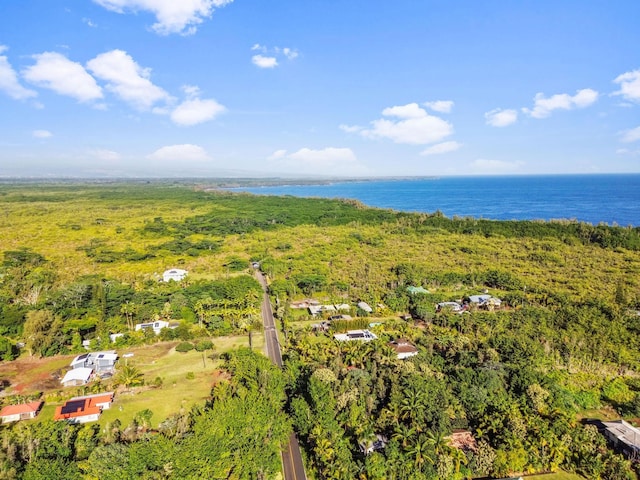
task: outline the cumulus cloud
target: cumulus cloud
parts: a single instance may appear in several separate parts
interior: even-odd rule
[[[260,68],[275,68],[278,64],[276,57],[269,57],[258,54],[256,55],[252,56],[252,63]]]
[[[452,152],[458,150],[462,146],[459,142],[453,141],[449,141],[433,145],[433,146],[429,147],[421,152],[420,155],[425,156],[442,154]]]
[[[485,159],[476,159],[470,166],[472,170],[478,173],[489,173],[493,174],[498,173],[509,173],[518,170],[523,164],[523,162],[517,161],[513,162]]]
[[[260,52],[260,53],[253,55],[251,60],[253,64],[260,68],[274,68],[280,65],[279,60],[285,59],[290,61],[293,60],[299,56],[298,51],[289,47],[279,48],[281,47],[275,47],[271,48],[257,43],[251,47],[251,51]]]
[[[35,130],[31,133],[34,138],[38,138],[42,139],[51,138],[53,135],[50,131],[46,130]]]
[[[534,105],[533,109],[523,108],[523,112],[532,117],[539,119],[549,117],[554,110],[570,110],[576,108],[584,108],[593,104],[597,99],[599,95],[597,91],[590,89],[583,89],[576,92],[574,96],[567,94],[557,94],[550,97],[546,98],[543,93],[538,93],[534,98]]]
[[[95,80],[85,69],[81,64],[72,61],[61,54],[54,52],[46,52],[33,56],[37,64],[27,67],[22,73],[27,81],[35,85],[52,90],[56,93],[74,98],[81,102],[90,102],[103,98],[102,90]]]
[[[439,142],[453,133],[453,128],[450,123],[436,116],[430,115],[415,102],[407,105],[390,107],[383,110],[382,115],[389,118],[382,118],[371,122],[372,127],[360,130],[360,134],[368,138],[386,138],[401,144],[412,144],[421,145]]]
[[[271,161],[280,159],[285,157],[287,153],[287,150],[283,149],[281,149],[274,152],[269,156],[268,155],[267,160],[271,160]]]
[[[504,127],[512,124],[516,122],[518,118],[518,111],[511,109],[502,109],[498,108],[485,113],[486,123],[491,126],[498,127]]]
[[[450,113],[454,105],[454,101],[449,101],[437,100],[439,101],[425,102],[424,105],[434,111],[441,113]]]
[[[171,113],[171,120],[176,124],[182,126],[191,126],[205,122],[213,119],[227,110],[224,106],[220,104],[214,99],[199,99],[200,91],[198,87],[192,86],[184,86],[183,89],[188,98],[175,108]]]
[[[37,93],[24,87],[19,83],[17,74],[8,61],[8,58],[4,55],[0,55],[0,91],[2,91],[12,98],[18,100],[22,100],[37,96]],[[0,54],[7,50],[7,47],[0,45]]]
[[[363,130],[365,128],[357,125],[352,126],[344,124],[342,124],[338,127],[343,131],[349,133],[357,133]]]
[[[622,96],[624,99],[635,102],[640,102],[640,69],[620,74],[613,82],[620,85],[620,89],[612,94]]]
[[[210,158],[206,151],[201,146],[190,144],[180,144],[178,145],[164,146],[147,156],[148,159],[161,162],[174,161],[199,162],[209,160]]]
[[[620,140],[625,143],[631,143],[640,140],[640,126],[623,132],[621,132],[621,136]]]
[[[147,11],[155,15],[157,22],[151,26],[155,32],[161,35],[166,35],[177,33],[184,35],[194,34],[197,30],[197,25],[201,24],[206,18],[210,18],[215,8],[222,7],[233,2],[233,0],[93,0],[98,4],[109,10],[120,13]]]
[[[170,96],[161,88],[153,84],[150,80],[151,69],[141,67],[123,50],[113,50],[99,55],[87,63],[87,67],[94,75],[107,83],[107,89],[112,92],[126,102],[141,110],[148,110],[157,102],[170,100]]]

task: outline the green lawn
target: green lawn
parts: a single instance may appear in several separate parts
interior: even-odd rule
[[[154,413],[151,422],[153,427],[157,427],[159,423],[172,414],[190,410],[193,405],[202,404],[208,399],[221,361],[209,358],[211,351],[202,352],[192,351],[181,353],[175,351],[175,345],[179,342],[162,342],[156,344],[120,349],[118,353],[122,364],[127,363],[138,368],[144,376],[146,386],[133,388],[125,392],[117,391],[112,408],[104,411],[99,422],[102,426],[119,418],[122,425],[127,427],[139,411],[149,409]],[[213,338],[214,352],[218,354],[239,348],[249,346],[248,337],[245,335]],[[37,420],[52,419],[58,403],[46,402]],[[264,336],[257,331],[252,337],[253,349],[262,352],[264,348]],[[158,376],[162,381],[160,387],[151,387]],[[68,360],[52,359],[55,364],[61,363],[68,364]],[[113,387],[105,384],[105,392]],[[134,354],[124,359],[124,354]]]

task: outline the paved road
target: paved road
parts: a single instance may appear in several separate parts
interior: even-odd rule
[[[263,299],[261,307],[267,351],[268,355],[272,362],[282,368],[282,356],[273,314],[267,291],[267,285],[264,276],[261,272],[256,271],[256,277],[262,286],[264,291]],[[291,433],[288,444],[282,452],[282,459],[284,475],[285,480],[307,480],[297,438],[295,433]]]

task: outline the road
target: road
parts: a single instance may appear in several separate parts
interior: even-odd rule
[[[260,283],[264,291],[261,309],[264,327],[265,338],[268,356],[274,364],[281,368],[282,366],[282,356],[276,327],[271,306],[267,292],[267,286],[265,277],[260,271],[256,271],[256,277]],[[307,480],[297,437],[295,433],[291,433],[288,444],[281,454],[282,458],[284,477],[285,480]]]

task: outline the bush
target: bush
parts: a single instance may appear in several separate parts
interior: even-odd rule
[[[206,350],[212,350],[214,346],[213,347],[213,343],[209,340],[201,340],[196,344],[195,348],[198,352],[202,352]]]
[[[181,353],[185,353],[194,349],[195,348],[193,344],[189,342],[180,342],[175,348],[176,351]]]

